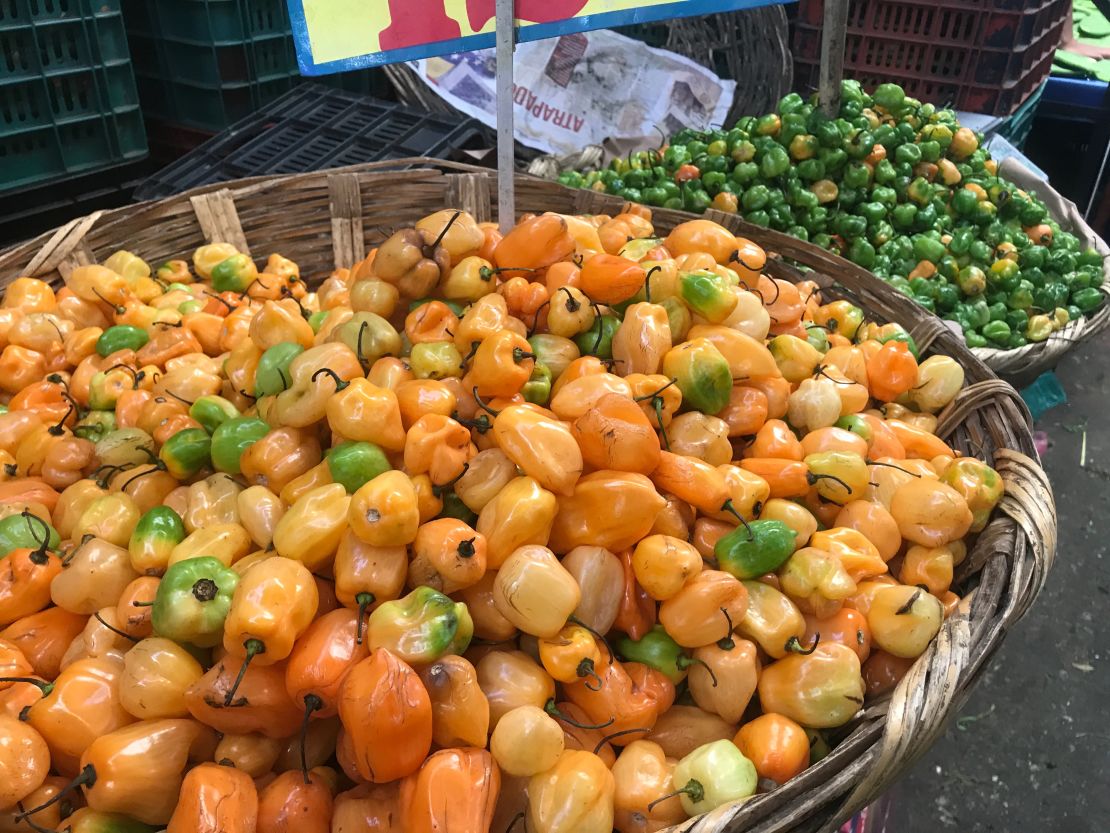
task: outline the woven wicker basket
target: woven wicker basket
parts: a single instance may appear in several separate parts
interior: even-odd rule
[[[673,828],[672,832],[724,833],[788,831],[829,831],[880,794],[932,744],[960,705],[1007,631],[1028,609],[1042,587],[1056,548],[1056,516],[1047,476],[1034,460],[1029,414],[1012,387],[998,380],[942,323],[870,275],[814,247],[777,232],[747,226],[731,217],[717,216],[720,221],[774,252],[811,267],[829,295],[847,297],[864,307],[872,319],[897,321],[910,330],[923,352],[943,352],[955,358],[966,369],[966,386],[940,417],[938,433],[959,450],[989,460],[1005,479],[1006,493],[994,518],[974,543],[956,578],[962,601],[931,646],[888,698],[870,703],[839,735],[832,754],[777,790],[740,804],[729,805]],[[160,201],[89,215],[0,254],[0,288],[22,274],[58,283],[75,265],[103,260],[121,246],[149,259],[186,258],[202,243],[223,240],[257,256],[277,251],[298,262],[304,275],[320,278],[336,266],[350,266],[389,228],[412,222],[427,213],[450,205],[465,208],[481,219],[490,219],[496,182],[491,171],[417,159],[427,167],[398,171],[383,163],[277,178],[261,178],[202,188]],[[521,210],[610,213],[621,206],[613,198],[521,176],[516,197]],[[655,226],[664,231],[687,217],[679,212],[658,211]],[[790,279],[798,274],[780,260],[771,259],[767,271]]]
[[[1110,247],[1087,224],[1074,205],[1055,192],[1045,194],[1045,184],[1037,179],[1036,175],[1019,166],[1009,165],[1003,170],[1006,177],[1027,189],[1040,191],[1040,196],[1049,203],[1053,214],[1063,229],[1077,235],[1083,243],[1098,249],[1104,256],[1103,281],[1100,288],[1109,299],[1094,314],[1071,322],[1041,342],[1031,343],[1019,348],[1007,350],[985,347],[971,349],[972,353],[984,363],[998,376],[1018,388],[1028,385],[1044,372],[1055,367],[1062,357],[1077,345],[1102,331],[1110,322]],[[815,248],[772,231],[755,226],[732,216],[710,210],[700,216],[709,217],[754,240],[775,239],[783,242],[775,250],[805,265],[811,265],[805,258],[796,256],[790,252],[805,251],[816,257],[824,270],[831,275],[853,275],[852,283],[866,283],[877,280],[867,271],[848,260],[825,251],[816,252]],[[664,211],[660,213],[672,218],[692,219],[699,216],[682,212]],[[927,315],[920,308],[910,319]],[[577,170],[576,163],[570,161],[569,166]]]

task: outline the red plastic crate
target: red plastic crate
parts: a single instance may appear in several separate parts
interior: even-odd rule
[[[871,87],[889,80],[900,84],[914,97],[971,111],[1000,115],[1010,114],[1035,92],[1048,74],[1065,21],[1071,0],[943,0],[934,3],[912,0],[858,0],[850,5],[844,57],[845,74]],[[800,83],[816,87],[819,70],[823,0],[801,0],[794,40],[796,75]]]

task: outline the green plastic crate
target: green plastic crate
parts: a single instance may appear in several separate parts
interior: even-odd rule
[[[118,0],[0,0],[0,191],[8,191],[141,158],[147,154],[146,139]]]
[[[289,19],[284,0],[124,0],[124,15],[144,111],[154,119],[198,130],[217,132],[254,112],[301,82]],[[381,71],[369,70],[345,74],[332,83],[343,88],[379,92],[386,81]]]

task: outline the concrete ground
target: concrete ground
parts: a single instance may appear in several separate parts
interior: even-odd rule
[[[1110,332],[1078,347],[1062,361],[1056,372],[1070,401],[1042,415],[1036,427],[1049,435],[1049,448],[1043,460],[1054,489],[1059,522],[1059,543],[1055,567],[1034,607],[1006,639],[957,719],[938,743],[891,792],[892,812],[886,833],[928,831],[1066,833],[1108,833],[1110,829],[1110,654],[1108,618],[1110,611],[1110,560],[1107,556],[1110,511]],[[1080,468],[1084,427],[1086,432],[1086,467]]]

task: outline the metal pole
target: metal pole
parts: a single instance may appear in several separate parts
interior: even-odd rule
[[[849,0],[826,0],[824,9],[821,54],[819,89],[819,100],[822,111],[830,118],[835,118],[839,111],[840,101],[840,86],[843,75],[844,51],[846,39],[848,4]]]
[[[515,223],[513,95],[513,57],[515,42],[515,25],[514,0],[496,0],[496,97],[498,192],[498,221],[503,234],[508,232]]]

